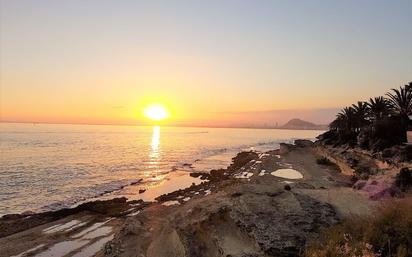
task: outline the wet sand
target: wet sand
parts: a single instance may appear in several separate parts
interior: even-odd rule
[[[174,191],[156,198],[148,191],[141,193],[148,196],[145,200],[158,200],[152,203],[141,201],[124,201],[101,203],[98,209],[92,203],[68,215],[54,216],[50,214],[47,219],[40,215],[37,225],[19,232],[4,234],[0,241],[2,247],[1,256],[166,256],[296,256],[305,245],[308,239],[316,238],[318,229],[337,223],[340,219],[349,215],[367,215],[375,204],[362,194],[350,187],[350,178],[341,173],[337,166],[326,166],[315,163],[319,156],[311,146],[302,146],[281,154],[279,150],[262,153],[245,153],[226,169],[215,171],[205,174],[191,174],[197,179],[207,179],[186,189]],[[30,224],[31,215],[0,220],[0,227],[19,226],[25,218]],[[278,169],[288,170],[292,169],[295,176],[289,179],[272,175]]]

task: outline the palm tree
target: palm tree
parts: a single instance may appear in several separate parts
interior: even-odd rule
[[[338,132],[346,128],[346,123],[345,118],[342,117],[338,115],[337,116],[330,124],[329,127],[331,130],[338,131]]]
[[[354,131],[355,129],[355,111],[353,107],[344,107],[340,113],[338,113],[337,118],[341,120],[343,125],[342,129],[348,131]]]
[[[368,104],[364,102],[358,101],[357,104],[353,104],[352,106],[353,112],[353,121],[356,133],[357,132],[359,132],[362,127],[366,126],[369,122],[367,119],[369,111],[369,109]]]
[[[402,128],[405,132],[403,136],[405,142],[407,139],[406,133],[409,120],[408,114],[409,116],[412,112],[412,83],[409,83],[409,85],[406,85],[398,89],[394,89],[390,90],[393,91],[386,94],[391,105],[395,113],[399,116],[401,120],[401,124]]]
[[[378,97],[372,98],[371,97],[367,104],[369,108],[369,115],[371,119],[375,121],[380,120],[381,120],[390,113],[390,105],[387,99],[381,96]]]

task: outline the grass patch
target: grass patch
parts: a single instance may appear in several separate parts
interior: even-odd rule
[[[304,256],[309,257],[406,257],[412,257],[412,197],[407,198],[392,200],[383,203],[381,207],[370,217],[355,217],[348,219],[337,225],[323,230],[318,241],[307,248],[305,252]]]

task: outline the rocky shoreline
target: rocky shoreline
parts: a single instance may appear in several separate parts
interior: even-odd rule
[[[282,144],[280,149],[263,153],[251,152],[243,152],[234,157],[231,165],[225,169],[213,170],[207,173],[193,173],[189,175],[203,179],[202,183],[159,196],[155,202],[129,201],[125,198],[84,203],[74,208],[36,214],[21,214],[7,215],[0,218],[0,244],[4,246],[0,256],[53,256],[50,249],[63,242],[70,242],[63,252],[67,256],[139,256],[298,256],[310,241],[317,237],[319,229],[336,224],[343,218],[352,215],[368,215],[375,205],[369,196],[357,188],[351,188],[354,183],[350,174],[342,168],[342,163],[350,167],[343,155],[306,140],[296,140],[294,145]],[[99,233],[90,239],[77,239],[76,234],[104,222],[108,233]],[[295,179],[274,176],[273,172],[278,170],[288,171],[292,170],[302,174],[303,178]],[[106,241],[90,254],[83,254],[88,248],[101,241]],[[333,164],[320,163],[319,158],[328,158]],[[50,234],[44,233],[54,227],[58,227],[57,232]],[[73,243],[80,240],[85,244],[79,247]],[[74,220],[78,221],[74,226],[68,226]],[[339,155],[342,159],[334,158]]]

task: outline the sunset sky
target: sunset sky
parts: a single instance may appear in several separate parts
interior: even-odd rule
[[[145,120],[142,113],[147,104],[160,103],[170,110],[169,125],[233,125],[284,122],[290,118],[303,118],[319,123],[328,123],[340,107],[384,93],[390,88],[400,86],[412,80],[412,0],[352,0],[332,1],[328,0],[216,1],[109,1],[102,0],[33,1],[0,0],[0,117],[2,121],[109,124],[142,124]]]

